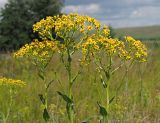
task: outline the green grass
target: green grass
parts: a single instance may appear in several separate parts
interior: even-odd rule
[[[116,36],[121,37],[122,37],[126,35],[130,35],[138,39],[145,40],[159,40],[160,38],[160,26],[148,26],[144,27],[137,27],[123,28],[115,29]]]
[[[119,91],[117,96],[114,100],[111,106],[111,118],[114,123],[156,123],[160,122],[160,49],[149,46],[149,55],[148,62],[142,65],[141,67],[136,63],[129,72],[128,88],[125,92],[125,84],[122,80],[124,74],[124,70],[123,68],[114,75],[111,82],[111,96],[113,96],[117,87],[123,82],[122,86]],[[19,91],[15,97],[15,102],[11,111],[10,117],[7,123],[44,123],[41,112],[42,112],[41,104],[39,100],[38,94],[42,93],[44,89],[42,81],[38,77],[36,68],[28,61],[23,59],[18,61],[12,58],[9,54],[5,54],[0,56],[0,76],[10,77],[13,78],[20,79],[27,82],[27,86]],[[104,97],[98,93],[102,91],[102,87],[100,83],[98,77],[98,73],[94,70],[94,65],[90,65],[87,69],[83,69],[81,76],[74,85],[74,96],[76,115],[76,119],[75,123],[79,123],[88,117],[96,116],[99,112],[97,104],[97,100]],[[65,110],[65,102],[58,95],[56,91],[62,91],[65,87],[67,78],[66,71],[64,71],[64,67],[59,61],[56,55],[47,69],[48,80],[54,79],[55,75],[55,71],[59,73],[57,76],[62,82],[62,86],[58,81],[54,81],[49,91],[49,111],[53,120],[53,123],[67,123],[67,116]],[[8,98],[6,89],[0,88],[0,110],[4,112],[7,105],[7,100]],[[78,68],[76,62],[72,65],[75,74]],[[96,118],[89,123],[98,123],[98,119]]]

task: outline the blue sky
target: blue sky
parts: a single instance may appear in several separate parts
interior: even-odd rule
[[[63,7],[63,12],[67,12],[65,13],[72,12],[77,12],[82,14],[86,14],[94,17],[99,20],[105,24],[109,24],[113,26],[114,27],[125,27],[138,26],[155,25],[159,25],[160,23],[160,0],[66,0],[65,7],[64,9]]]
[[[103,23],[112,25],[114,27],[128,27],[139,26],[156,25],[160,25],[160,0],[65,0],[65,5],[62,11],[66,13],[73,12],[78,12],[79,14],[83,14],[92,16],[99,20]],[[0,6],[3,6],[6,1],[7,0],[0,0]]]

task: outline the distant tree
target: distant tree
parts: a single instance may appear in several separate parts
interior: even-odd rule
[[[116,34],[114,30],[111,25],[109,25],[110,33],[111,38],[114,38]]]
[[[35,35],[32,31],[32,26],[35,22],[40,20],[41,19],[47,17],[45,16],[50,16],[58,14],[60,14],[61,8],[63,5],[64,1],[62,0],[8,0],[8,2],[2,10],[1,9],[0,16],[0,50],[15,50],[27,43],[31,42],[32,39],[36,37],[36,33]]]

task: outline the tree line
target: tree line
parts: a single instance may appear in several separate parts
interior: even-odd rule
[[[32,25],[36,22],[46,17],[47,16],[51,16],[56,15],[61,13],[61,10],[64,4],[64,0],[8,0],[8,1],[2,9],[1,7],[0,14],[0,50],[3,51],[10,51],[19,49],[22,46],[27,43],[31,42],[34,38],[38,38],[37,35],[38,34],[33,33],[32,29]]]

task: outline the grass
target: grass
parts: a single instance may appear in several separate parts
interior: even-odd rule
[[[145,26],[147,27],[135,27],[123,28],[115,29],[116,36],[121,37],[125,36],[126,35],[130,35],[138,39],[145,40],[159,40],[160,38],[160,34],[159,36],[160,32],[160,26],[147,26],[149,27]]]
[[[148,62],[144,64],[140,67],[139,65],[135,64],[129,72],[128,88],[125,92],[125,84],[122,80],[124,74],[124,70],[118,71],[114,76],[111,82],[111,88],[115,91],[110,92],[112,97],[115,93],[116,87],[123,83],[119,91],[117,96],[114,100],[111,106],[112,112],[112,118],[113,123],[156,123],[160,122],[160,71],[160,49],[150,45],[148,45],[149,49],[149,55]],[[11,111],[10,118],[7,123],[42,123],[44,122],[41,116],[42,109],[40,108],[41,104],[39,100],[38,94],[42,93],[44,89],[42,82],[37,75],[37,71],[35,67],[31,65],[30,61],[22,59],[18,61],[12,58],[10,54],[5,54],[0,56],[0,76],[10,77],[13,78],[20,79],[27,82],[27,86],[19,91],[14,97],[15,98],[15,102]],[[76,104],[75,109],[77,113],[75,123],[79,123],[88,117],[94,117],[91,123],[98,123],[96,116],[99,112],[97,104],[97,100],[101,100],[99,99],[104,97],[98,94],[102,90],[102,86],[99,82],[98,75],[95,71],[93,65],[89,65],[87,69],[83,69],[81,78],[78,78],[77,82],[74,85],[74,95]],[[62,82],[61,85],[58,81],[54,81],[49,91],[49,104],[51,117],[54,123],[66,123],[67,117],[65,110],[65,102],[58,95],[56,91],[63,90],[65,84],[67,84],[65,80],[67,80],[66,72],[63,70],[64,66],[58,62],[57,56],[55,55],[51,63],[47,69],[48,80],[55,78],[55,70],[56,71],[61,74],[57,74],[56,76]],[[7,94],[6,89],[2,88],[0,90],[0,111],[5,111],[5,107],[7,106]],[[77,69],[76,61],[72,67],[74,68],[74,73],[76,73]]]

